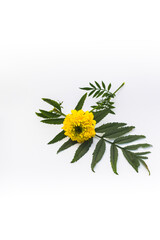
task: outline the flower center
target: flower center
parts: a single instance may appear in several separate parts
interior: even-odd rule
[[[75,132],[79,134],[80,133],[82,132],[82,127],[80,126],[75,126]]]

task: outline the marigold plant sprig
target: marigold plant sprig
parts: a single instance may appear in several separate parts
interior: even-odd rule
[[[128,163],[138,172],[138,169],[141,164],[147,169],[150,175],[149,169],[145,161],[148,159],[148,155],[151,151],[136,151],[139,149],[143,149],[151,147],[151,145],[147,143],[134,143],[138,140],[146,138],[144,135],[134,135],[132,134],[126,135],[130,132],[136,127],[132,126],[128,126],[126,123],[112,122],[110,123],[108,122],[97,127],[96,125],[109,114],[114,114],[113,109],[115,108],[113,100],[115,97],[117,92],[123,87],[124,83],[119,86],[112,94],[111,89],[111,82],[107,87],[103,81],[99,84],[96,80],[94,83],[89,83],[89,87],[84,87],[79,89],[87,91],[81,98],[78,102],[75,108],[67,115],[62,112],[62,102],[58,102],[47,98],[42,98],[42,100],[51,105],[52,109],[49,111],[39,109],[40,112],[35,114],[43,119],[41,122],[49,124],[63,124],[62,129],[48,144],[52,144],[62,140],[66,138],[67,139],[58,150],[57,153],[58,153],[67,149],[76,144],[78,147],[71,162],[72,163],[77,161],[87,153],[95,139],[98,140],[92,156],[91,168],[93,172],[97,163],[101,160],[105,152],[106,148],[106,144],[110,144],[110,160],[112,169],[115,174],[118,174],[117,169],[118,153],[119,149],[123,154]],[[82,109],[87,96],[90,97],[90,96],[94,99],[98,99],[94,105],[92,106],[90,111],[83,111]]]

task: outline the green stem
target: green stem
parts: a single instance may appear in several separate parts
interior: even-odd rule
[[[64,113],[60,112],[59,111],[60,114],[66,117],[66,115]]]
[[[115,97],[115,93],[116,93],[124,86],[125,82],[123,82],[120,86],[113,94],[114,98]],[[111,97],[110,97],[108,101],[110,101]]]
[[[114,143],[110,141],[103,138],[103,137],[96,134],[95,136],[102,139],[108,143],[112,144]],[[121,149],[123,149],[123,147],[118,146],[120,145],[115,144],[115,146]]]
[[[112,94],[115,94],[117,92],[124,86],[125,82],[123,82],[119,88]]]

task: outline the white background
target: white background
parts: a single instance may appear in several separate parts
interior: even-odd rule
[[[160,149],[159,145],[160,121],[160,55],[159,10],[158,1],[35,1],[6,1],[2,0],[0,5],[0,170],[0,240],[29,240],[98,239],[104,240],[129,239],[150,239],[159,240],[160,202]],[[114,90],[125,80],[125,85],[116,96],[116,115],[109,116],[102,122],[113,121],[126,122],[130,125],[136,126],[135,134],[145,134],[149,143],[153,144],[152,153],[147,162],[151,172],[151,177],[144,168],[140,167],[138,175],[120,154],[118,165],[118,177],[113,173],[110,165],[108,145],[104,158],[95,168],[96,173],[91,172],[90,168],[93,146],[87,155],[75,164],[69,164],[76,149],[76,145],[56,156],[56,152],[62,143],[48,146],[47,143],[59,132],[61,127],[42,124],[34,112],[40,109],[49,109],[47,104],[42,101],[42,97],[64,101],[64,113],[70,113],[83,93],[79,88],[87,86],[89,81],[103,81],[107,84],[111,82]],[[87,110],[94,101],[88,98],[83,109]]]

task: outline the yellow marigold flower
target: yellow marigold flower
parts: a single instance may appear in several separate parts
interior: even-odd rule
[[[94,137],[95,135],[95,127],[96,121],[94,120],[94,116],[92,112],[87,111],[85,112],[82,110],[71,110],[71,114],[68,114],[64,120],[62,129],[64,129],[65,133],[66,136],[70,137],[72,141],[76,141],[80,143],[81,143],[88,140],[90,138]]]

